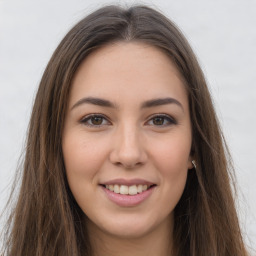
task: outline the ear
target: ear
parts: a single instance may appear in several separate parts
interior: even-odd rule
[[[187,166],[188,169],[193,169],[194,167],[194,165],[192,163],[193,158],[194,160],[193,156],[189,156]]]
[[[192,143],[190,153],[188,160],[188,167],[187,167],[189,170],[194,169],[196,169],[195,150],[195,145],[194,140],[193,138]]]

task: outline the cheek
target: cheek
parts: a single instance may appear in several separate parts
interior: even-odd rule
[[[154,147],[152,149],[151,154],[157,168],[162,172],[167,175],[175,175],[188,170],[190,165],[190,159],[191,141],[190,136],[171,136],[163,141],[165,142],[159,141],[158,143],[154,143]]]
[[[83,197],[88,194],[88,189],[92,187],[91,184],[96,184],[96,178],[101,168],[101,166],[106,155],[106,149],[99,141],[95,142],[95,140],[76,131],[75,133],[70,133],[63,136],[63,141],[62,145],[64,161],[66,170],[67,179],[71,190],[75,198],[78,202],[83,200],[80,198],[83,194]],[[95,188],[97,186],[92,186]]]
[[[163,143],[155,144],[154,151],[152,154],[155,166],[159,173],[161,184],[163,184],[163,194],[168,196],[163,199],[163,204],[169,205],[170,209],[174,209],[180,198],[183,192],[186,183],[189,164],[190,158],[190,150],[191,144],[189,139],[183,139],[181,137],[168,140]]]
[[[106,149],[99,141],[95,142],[95,140],[91,137],[86,136],[78,131],[64,135],[63,140],[62,147],[65,166],[68,183],[71,191],[74,197],[78,204],[85,213],[86,211],[88,203],[90,205],[91,200],[93,194],[97,188],[97,175],[99,174],[104,158]]]
[[[103,153],[103,149],[102,145],[98,145],[98,143],[96,143],[91,139],[84,136],[79,136],[79,132],[75,134],[69,134],[64,137],[62,146],[65,165],[67,173],[70,174],[82,175],[92,173],[97,169],[97,167],[100,163],[100,157]]]

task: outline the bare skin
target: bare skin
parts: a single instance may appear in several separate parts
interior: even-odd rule
[[[104,256],[102,255],[111,256],[120,256],[118,255],[129,256],[131,255],[136,256],[156,256],[156,252],[158,256],[172,256],[172,244],[169,242],[172,241],[172,235],[171,233],[172,227],[168,226],[163,223],[164,227],[159,227],[159,230],[155,230],[149,234],[144,237],[136,238],[135,239],[129,238],[118,238],[105,233],[100,230],[97,230],[89,225],[89,230],[92,228],[93,232],[91,232],[92,235],[90,236],[91,242],[93,248],[94,254],[93,256]],[[163,231],[165,228],[165,236]]]
[[[172,233],[174,209],[182,195],[186,182],[188,169],[192,168],[190,152],[192,139],[188,100],[186,90],[178,71],[169,58],[157,48],[142,43],[130,42],[132,43],[119,42],[104,47],[94,52],[86,58],[79,68],[73,80],[64,128],[62,145],[68,181],[71,190],[78,204],[88,218],[87,227],[95,256],[131,255],[136,256],[170,256],[172,248]],[[146,189],[150,191],[143,200],[135,203],[125,199],[132,195],[124,196],[117,192],[111,190],[106,186],[117,182],[121,192],[121,186],[135,182],[138,189],[140,182],[150,184]],[[112,200],[112,195],[118,199]]]

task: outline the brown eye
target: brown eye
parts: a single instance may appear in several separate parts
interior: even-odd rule
[[[164,127],[172,125],[177,124],[177,121],[175,119],[168,115],[160,114],[162,115],[157,115],[151,118],[147,123],[148,125],[155,126],[160,126]]]
[[[163,117],[157,117],[153,118],[153,124],[156,125],[163,125],[165,120],[165,118]]]
[[[91,123],[94,125],[101,125],[103,121],[103,118],[99,116],[95,116],[91,117]]]
[[[105,125],[109,125],[110,123],[104,116],[100,115],[90,115],[88,116],[87,116],[80,121],[83,124],[90,127],[100,127]]]

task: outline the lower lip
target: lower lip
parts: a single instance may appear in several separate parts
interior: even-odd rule
[[[142,192],[135,195],[128,195],[118,194],[113,192],[106,188],[102,186],[103,191],[104,191],[109,199],[116,204],[123,207],[129,207],[138,205],[145,201],[152,193],[155,187],[155,186],[152,187],[147,190]]]

